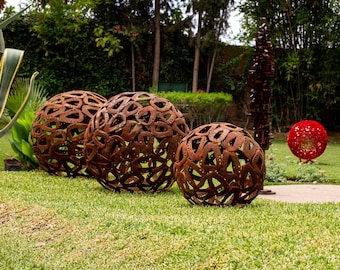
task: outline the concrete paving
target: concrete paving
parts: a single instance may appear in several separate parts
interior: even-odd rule
[[[266,199],[284,202],[301,203],[317,203],[336,202],[340,202],[340,185],[309,184],[291,184],[287,185],[264,186],[264,191],[259,194],[257,198]]]

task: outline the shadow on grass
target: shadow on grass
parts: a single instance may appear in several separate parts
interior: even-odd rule
[[[317,163],[316,165],[325,166],[331,166],[331,164],[330,163],[320,162],[321,163]]]
[[[174,187],[174,186],[167,190],[163,191],[155,192],[151,192],[135,191],[135,192],[122,189],[120,191],[110,190],[104,187],[98,182],[98,186],[93,188],[95,189],[93,190],[106,194],[130,194],[142,196],[156,196],[161,194],[164,195],[168,195],[181,194],[177,187]]]

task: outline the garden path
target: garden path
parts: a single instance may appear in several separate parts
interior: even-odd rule
[[[272,190],[272,193],[268,192],[263,192],[259,194],[257,198],[274,200],[277,201],[297,203],[317,203],[336,202],[340,202],[340,185],[311,184],[293,184],[291,185],[280,185],[268,186],[264,187],[264,191]]]

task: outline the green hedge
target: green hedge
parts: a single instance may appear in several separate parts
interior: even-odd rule
[[[201,125],[219,121],[226,121],[226,110],[228,106],[232,100],[232,95],[227,93],[202,93],[180,92],[156,92],[158,96],[166,98],[174,104],[184,115],[191,130],[192,129]]]

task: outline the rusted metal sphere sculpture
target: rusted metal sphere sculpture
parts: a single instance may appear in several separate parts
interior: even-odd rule
[[[300,161],[307,162],[313,162],[313,160],[321,155],[325,151],[327,144],[328,139],[327,132],[321,124],[316,121],[312,120],[304,120],[294,124],[290,130],[288,134],[287,139],[288,145],[292,153],[300,159]]]
[[[99,109],[96,115],[90,122],[85,134],[85,141],[84,146],[88,169],[97,179],[100,184],[108,189],[116,191],[126,190],[130,191],[155,192],[166,190],[174,184],[173,165],[177,148],[181,139],[188,133],[189,129],[181,112],[168,100],[146,92],[125,92],[113,97]]]
[[[250,203],[258,194],[262,188],[264,179],[265,165],[264,151],[261,147],[251,136],[248,132],[241,128],[228,123],[212,123],[196,128],[183,138],[176,154],[175,173],[178,185],[184,196],[191,204],[206,205],[242,205]]]
[[[35,154],[41,167],[51,174],[56,174],[61,175],[65,174],[68,176],[87,175],[85,158],[83,151],[83,141],[85,131],[90,120],[93,116],[106,100],[104,97],[92,92],[80,90],[74,90],[58,94],[46,101],[36,114],[35,118],[32,124],[31,136],[32,142],[32,147]]]

